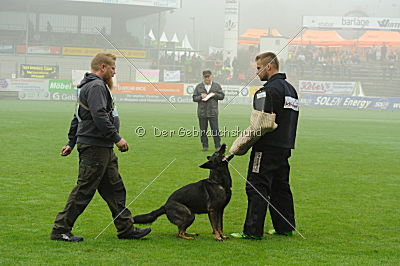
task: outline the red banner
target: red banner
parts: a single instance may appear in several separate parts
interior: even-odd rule
[[[61,53],[61,49],[60,47],[52,46],[28,46],[28,48],[26,52],[25,45],[18,45],[17,48],[17,53],[23,53],[27,52],[29,54],[59,54]]]
[[[155,95],[183,95],[184,89],[184,85],[176,83],[139,83],[141,82],[132,83],[120,82],[117,87],[112,90],[113,94],[132,94]]]

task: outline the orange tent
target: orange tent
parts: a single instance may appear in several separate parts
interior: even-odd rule
[[[361,45],[371,46],[372,45],[382,45],[384,42],[386,45],[393,46],[399,46],[400,44],[400,33],[393,31],[373,31],[372,30],[365,32],[358,40],[358,44]]]
[[[303,32],[302,36],[296,38],[289,44],[296,45],[306,45],[310,43],[314,45],[323,46],[337,46],[350,45],[354,44],[354,40],[345,40],[335,31],[330,30],[330,31],[308,30],[307,30]]]
[[[260,42],[260,38],[263,37],[267,36],[280,37],[282,36],[277,29],[273,29],[271,30],[271,34],[269,34],[269,30],[263,29],[247,29],[246,32],[240,35],[240,40],[238,40],[238,43],[243,44],[259,44]]]

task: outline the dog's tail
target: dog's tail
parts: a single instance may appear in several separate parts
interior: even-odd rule
[[[153,222],[160,216],[166,213],[165,207],[163,205],[162,207],[147,214],[137,215],[133,217],[135,225],[136,224],[148,224]]]

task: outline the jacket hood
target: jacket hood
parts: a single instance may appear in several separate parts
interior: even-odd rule
[[[80,88],[84,85],[94,80],[100,79],[102,79],[95,74],[91,73],[86,73],[84,76],[83,80],[81,82],[77,87]]]

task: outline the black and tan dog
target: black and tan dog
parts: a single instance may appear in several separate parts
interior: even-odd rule
[[[134,216],[134,222],[137,224],[145,224],[154,222],[161,215],[166,214],[170,222],[178,226],[178,233],[177,237],[187,239],[195,239],[192,237],[186,235],[199,235],[195,234],[186,233],[186,229],[194,222],[196,214],[208,213],[212,228],[215,240],[222,241],[227,238],[223,232],[223,214],[224,210],[231,198],[231,189],[232,183],[230,173],[228,167],[228,162],[234,156],[224,157],[226,146],[224,143],[220,149],[211,156],[207,156],[208,161],[199,167],[210,169],[209,178],[185,186],[179,189],[172,194],[164,205],[158,209],[146,214]]]

